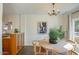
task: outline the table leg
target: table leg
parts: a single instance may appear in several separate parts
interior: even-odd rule
[[[72,55],[72,51],[70,50],[68,50],[67,53],[67,55]]]
[[[41,52],[41,45],[39,48],[39,55]]]
[[[46,55],[48,55],[48,50],[46,50]]]

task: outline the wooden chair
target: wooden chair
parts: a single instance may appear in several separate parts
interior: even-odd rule
[[[33,41],[33,42],[34,54],[37,55],[45,55],[46,54],[46,50],[42,47],[40,46],[40,42],[38,41]]]

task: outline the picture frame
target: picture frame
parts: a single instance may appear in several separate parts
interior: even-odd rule
[[[47,22],[38,22],[37,27],[37,31],[38,33],[43,34],[47,33]]]

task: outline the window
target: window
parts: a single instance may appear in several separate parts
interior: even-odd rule
[[[79,38],[79,18],[75,18],[74,20],[73,18],[73,39],[76,43],[76,39],[78,42]]]
[[[77,20],[74,20],[74,28],[73,26],[74,30],[74,34],[75,36],[79,36],[79,19],[75,19]]]

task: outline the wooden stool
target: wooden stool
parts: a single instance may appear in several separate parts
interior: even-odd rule
[[[39,41],[33,41],[33,42],[34,54],[37,55],[45,55],[46,54],[46,50],[42,47],[41,46]]]

